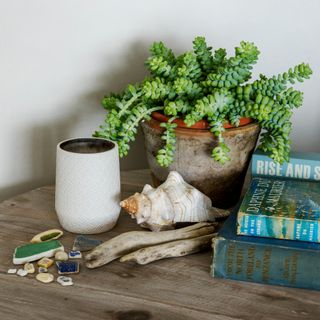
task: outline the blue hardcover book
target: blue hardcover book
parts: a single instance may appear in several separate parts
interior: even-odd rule
[[[320,181],[320,153],[314,153],[290,152],[290,161],[281,165],[275,162],[263,152],[257,149],[252,156],[252,176],[265,176],[285,178],[292,179],[296,179]]]
[[[239,280],[253,282],[311,289],[320,289],[320,244],[316,243],[275,239],[244,236],[240,236],[236,234],[237,224],[237,208],[223,226],[217,238],[213,238],[213,253],[212,276],[216,278],[221,278]]]
[[[320,182],[284,179],[276,179],[260,177],[254,177],[244,197],[238,212],[238,223],[237,234],[244,235],[266,237],[314,242],[320,242]]]

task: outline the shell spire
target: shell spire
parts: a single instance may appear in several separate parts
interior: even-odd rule
[[[135,197],[135,195],[132,196],[120,202],[120,206],[126,210],[129,214],[134,215],[138,212],[138,203]]]

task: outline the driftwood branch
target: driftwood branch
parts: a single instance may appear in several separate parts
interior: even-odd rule
[[[196,238],[174,241],[158,245],[143,248],[123,256],[120,260],[122,262],[130,261],[134,261],[139,264],[144,265],[157,260],[168,258],[184,256],[190,254],[195,253],[210,247],[212,238],[217,235],[215,233],[207,235],[201,236]]]
[[[216,225],[216,223],[198,223],[187,227],[176,230],[164,231],[158,233],[145,231],[133,231],[124,233],[105,242],[97,247],[85,257],[87,268],[95,268],[106,264],[129,253],[140,249],[146,247],[168,242],[178,240],[194,238],[213,233]]]

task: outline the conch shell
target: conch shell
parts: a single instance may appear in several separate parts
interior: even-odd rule
[[[196,222],[215,221],[216,218],[228,216],[230,212],[225,210],[212,207],[211,199],[192,186],[185,182],[181,175],[175,171],[171,171],[168,176],[167,180],[156,189],[147,184],[144,187],[141,193],[136,193],[132,196],[120,202],[120,206],[126,210],[132,217],[136,219],[138,224],[142,227],[157,231],[173,229],[176,223],[181,222]]]

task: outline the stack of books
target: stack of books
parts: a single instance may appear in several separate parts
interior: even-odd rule
[[[213,253],[212,275],[217,278],[222,278],[288,286],[320,290],[320,154],[310,153],[292,153],[289,163],[281,165],[274,163],[269,157],[257,150],[252,156],[252,180],[250,186],[241,203],[230,216],[223,226],[218,237],[213,240]]]

